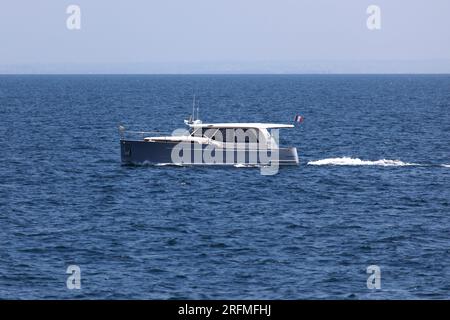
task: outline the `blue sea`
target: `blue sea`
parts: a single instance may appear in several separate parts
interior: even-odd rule
[[[0,299],[450,299],[450,76],[446,75],[131,75],[71,75],[0,76]],[[130,130],[171,132],[184,127],[183,120],[189,117],[194,93],[200,101],[200,119],[210,122],[262,122],[291,123],[297,113],[304,117],[304,123],[280,132],[282,145],[297,147],[300,161],[299,167],[281,168],[277,175],[263,176],[257,168],[142,166],[121,166],[118,124]],[[67,271],[69,265],[79,265],[81,289],[67,289]],[[367,268],[371,265],[379,265],[381,289],[369,289]]]

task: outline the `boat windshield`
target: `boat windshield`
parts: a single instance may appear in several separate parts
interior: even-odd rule
[[[223,142],[246,143],[257,143],[269,141],[271,140],[270,134],[267,129],[245,128],[197,128],[191,131],[191,136],[202,136],[216,141]]]

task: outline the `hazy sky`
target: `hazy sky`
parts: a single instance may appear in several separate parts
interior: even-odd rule
[[[38,73],[43,72],[195,72],[405,72],[450,72],[450,0],[234,0],[58,0],[0,0],[0,72]],[[72,3],[81,7],[81,30],[68,30],[66,26],[66,9]],[[369,30],[366,25],[367,16],[366,9],[371,3],[381,7],[381,30]]]

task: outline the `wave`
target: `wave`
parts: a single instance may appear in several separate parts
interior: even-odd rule
[[[364,160],[358,158],[342,157],[340,158],[330,158],[319,160],[314,161],[310,161],[306,164],[311,165],[315,165],[319,166],[324,165],[331,165],[352,166],[416,166],[420,164],[409,163],[398,160],[393,160],[383,159],[374,161]]]
[[[261,167],[261,165],[255,164],[247,164],[240,163],[232,165],[236,168],[252,168]]]
[[[450,168],[450,164],[442,164],[443,167]]]
[[[143,161],[145,162],[140,163],[141,165],[148,166],[153,166],[157,167],[162,166],[183,166],[183,164],[177,163],[156,163],[147,161]]]

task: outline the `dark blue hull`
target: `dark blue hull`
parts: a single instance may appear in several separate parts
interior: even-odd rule
[[[253,165],[268,164],[266,159],[271,159],[272,162],[276,161],[281,165],[298,165],[299,162],[296,148],[280,148],[275,151],[279,154],[274,158],[275,153],[269,150],[264,154],[257,150],[228,150],[217,148],[212,151],[208,151],[214,157],[218,153],[222,152],[223,156],[223,161],[209,161],[198,155],[207,149],[207,145],[195,143],[183,143],[182,145],[189,147],[189,154],[183,154],[183,161],[173,161],[172,151],[177,145],[180,146],[179,142],[150,142],[139,140],[120,140],[121,148],[121,158],[122,164],[129,165],[156,164],[200,165],[231,165],[246,164]]]

